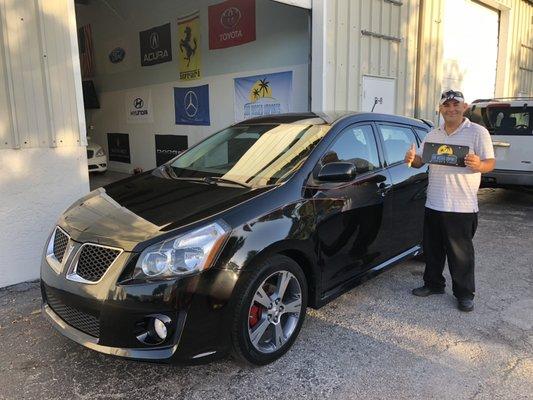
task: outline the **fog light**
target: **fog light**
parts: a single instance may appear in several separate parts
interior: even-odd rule
[[[164,322],[157,318],[154,318],[154,329],[159,338],[162,340],[166,339],[168,331]]]

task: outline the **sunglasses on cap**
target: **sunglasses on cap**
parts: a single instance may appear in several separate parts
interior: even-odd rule
[[[463,93],[459,91],[449,90],[444,92],[443,92],[441,96],[440,102],[441,106],[443,104],[447,101],[452,100],[460,102],[464,102],[464,97]]]

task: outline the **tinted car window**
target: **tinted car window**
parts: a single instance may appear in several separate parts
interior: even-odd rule
[[[414,134],[410,128],[391,125],[379,125],[381,135],[383,140],[385,151],[385,159],[389,165],[404,160],[405,154],[412,144],[418,145],[417,144]]]
[[[466,116],[470,118],[472,122],[475,122],[487,128],[491,135],[533,135],[533,107],[510,107],[507,105],[495,106],[491,104],[489,107],[482,108],[474,107]]]
[[[424,141],[425,138],[429,132],[429,131],[423,129],[415,128],[415,130],[420,140],[420,142]]]
[[[332,162],[352,162],[356,167],[358,173],[362,173],[374,170],[380,166],[377,147],[372,128],[368,125],[362,126],[352,126],[345,129],[337,138],[335,142],[332,146],[326,153],[322,159],[322,165]]]

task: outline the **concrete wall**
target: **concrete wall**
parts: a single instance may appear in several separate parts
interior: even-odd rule
[[[217,50],[209,50],[208,39],[208,5],[220,3],[219,0],[182,1],[160,0],[155,3],[138,0],[114,0],[107,2],[90,2],[86,5],[76,5],[78,25],[91,24],[93,34],[96,64],[95,84],[100,97],[100,110],[87,110],[87,123],[94,128],[89,133],[93,141],[103,145],[107,149],[107,132],[129,133],[130,137],[131,164],[109,162],[110,169],[129,173],[136,166],[145,170],[155,167],[155,151],[154,134],[172,134],[188,136],[189,146],[234,122],[234,92],[233,81],[235,77],[283,71],[293,71],[293,90],[291,111],[307,111],[309,107],[309,60],[310,52],[309,11],[304,9],[268,0],[256,0],[256,41],[234,47]],[[202,78],[194,81],[178,81],[177,41],[177,18],[199,9],[201,25],[201,40]],[[191,126],[175,125],[173,87],[195,86],[209,84],[211,126]],[[171,22],[173,61],[155,66],[141,67],[139,53],[139,31]],[[153,123],[126,123],[125,98],[127,92],[136,89],[150,89],[154,114]],[[118,68],[108,61],[108,50],[114,43],[123,43],[130,55]]]
[[[88,180],[82,100],[81,81],[77,59],[73,54],[77,54],[77,48],[74,6],[70,0],[56,0],[52,2],[36,2],[28,0],[0,0],[0,196],[0,287],[39,277],[39,270],[42,253],[47,237],[60,213],[73,201],[88,192]]]

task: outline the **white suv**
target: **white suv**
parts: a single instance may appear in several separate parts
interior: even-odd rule
[[[87,154],[88,166],[89,172],[96,172],[103,173],[107,171],[107,157],[103,148],[101,145],[89,141],[87,148]]]
[[[510,186],[526,186],[533,187],[533,98],[517,97],[485,100],[475,100],[465,114],[471,121],[486,127],[490,133],[495,151],[496,167],[492,172],[483,175],[482,180],[484,185],[501,187]]]

